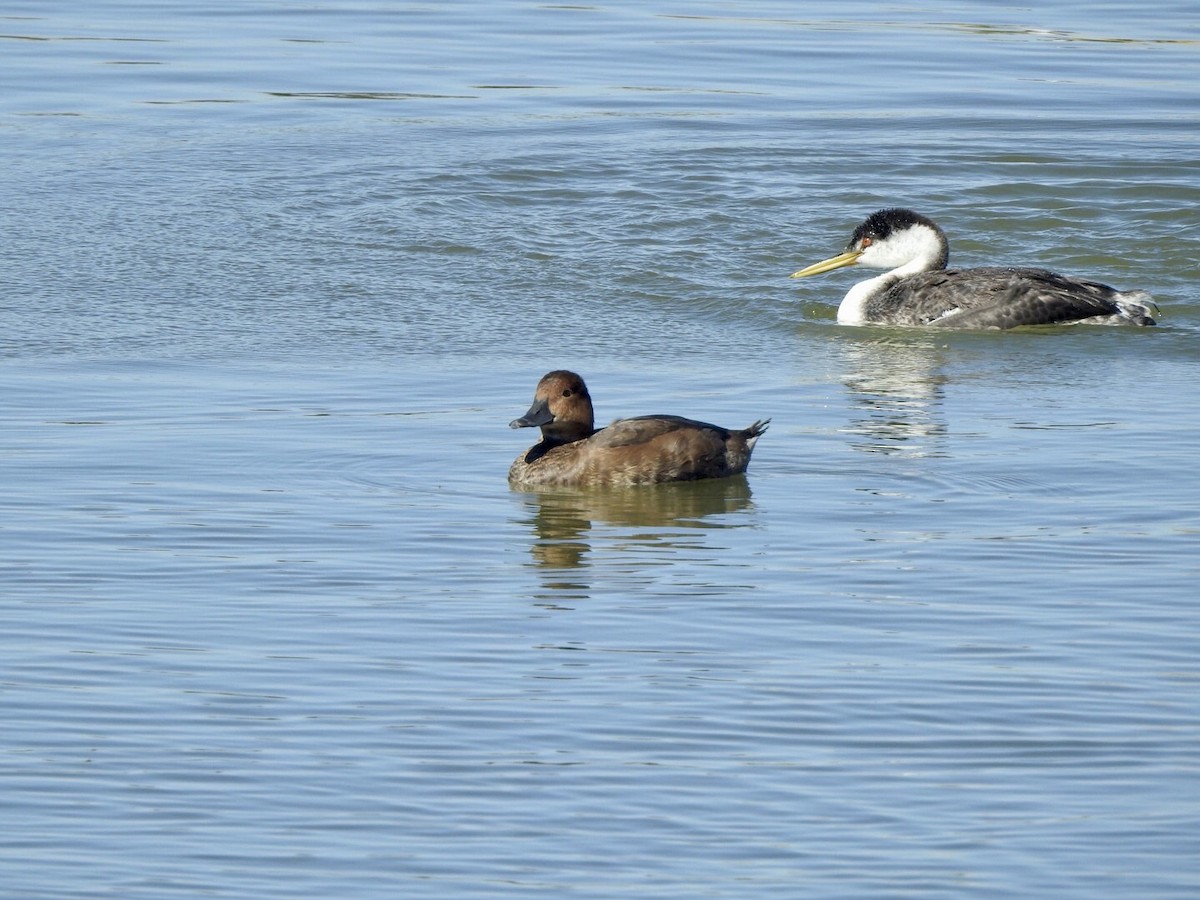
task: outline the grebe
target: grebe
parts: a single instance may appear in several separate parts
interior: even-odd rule
[[[793,278],[808,277],[855,264],[889,270],[883,274],[855,284],[842,301],[837,312],[838,323],[852,325],[877,324],[999,329],[1022,326],[1072,323],[1152,325],[1158,311],[1149,294],[1139,290],[1122,292],[1101,283],[1069,277],[1038,268],[1006,267],[946,269],[950,249],[943,230],[930,219],[905,208],[877,210],[855,229],[845,252],[792,273]]]

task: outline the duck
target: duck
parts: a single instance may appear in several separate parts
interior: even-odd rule
[[[1021,326],[1068,324],[1154,325],[1158,310],[1149,293],[1141,290],[1121,291],[1099,282],[1062,275],[1042,268],[998,267],[947,269],[950,247],[944,232],[932,219],[906,208],[888,208],[875,211],[855,229],[844,252],[792,273],[791,278],[804,278],[855,265],[888,270],[881,275],[856,283],[839,303],[837,323],[848,325],[874,324],[972,329],[1009,329]]]
[[[757,440],[766,430],[770,419],[758,420],[745,429],[734,430],[674,415],[650,415],[618,419],[604,428],[595,429],[592,399],[581,375],[564,369],[547,372],[537,384],[532,404],[524,415],[510,422],[511,428],[540,427],[542,439],[513,462],[508,473],[509,483],[516,487],[612,487],[721,478],[745,473]]]

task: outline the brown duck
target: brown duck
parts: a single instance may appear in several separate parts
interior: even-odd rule
[[[538,383],[530,410],[510,423],[510,427],[541,427],[542,440],[512,462],[508,479],[513,486],[549,486],[572,487],[619,486],[724,477],[744,473],[756,441],[767,428],[769,420],[759,420],[743,430],[733,430],[677,416],[656,415],[619,419],[602,429],[595,429],[592,401],[582,377],[572,371],[552,370]]]

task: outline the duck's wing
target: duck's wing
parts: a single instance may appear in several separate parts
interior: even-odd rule
[[[693,430],[711,431],[718,440],[724,441],[729,433],[726,429],[678,416],[664,415],[652,415],[619,419],[592,435],[588,442],[593,446],[599,448],[615,448],[650,442],[663,435],[684,429]]]

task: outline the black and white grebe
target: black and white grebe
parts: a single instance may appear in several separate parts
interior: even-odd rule
[[[1139,290],[1123,292],[1101,283],[1070,277],[1039,268],[1001,267],[946,269],[950,249],[943,230],[930,219],[908,209],[893,208],[876,211],[855,229],[845,252],[795,272],[793,278],[808,277],[855,264],[889,271],[854,285],[842,300],[837,313],[838,323],[852,325],[877,324],[931,326],[954,328],[1006,329],[1021,326],[1075,323],[1100,324],[1153,325],[1158,310],[1148,293]]]

